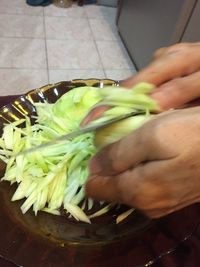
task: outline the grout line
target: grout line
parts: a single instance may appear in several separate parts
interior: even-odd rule
[[[113,26],[113,25],[116,26],[116,25],[115,21],[111,19],[109,20],[102,18],[97,18],[99,17],[95,18],[87,18],[91,21],[101,21],[105,22],[110,25]]]
[[[102,68],[103,72],[105,76],[105,79],[107,77],[106,74],[103,63],[99,50],[94,36],[91,25],[90,26],[90,21],[88,17],[88,24],[91,32],[92,38],[93,40],[98,54]]]
[[[48,69],[51,70],[72,70],[77,71],[82,70],[87,71],[87,70],[91,71],[92,70],[99,71],[103,70],[102,68],[98,69],[94,68],[87,68],[89,69],[83,68],[63,68],[55,67],[53,68]],[[0,67],[0,69],[6,69],[21,70],[46,70],[46,68],[32,68],[26,67],[28,68],[18,67]]]
[[[20,39],[29,39],[44,40],[44,39],[48,40],[52,40],[65,41],[72,40],[71,38],[48,38],[50,37],[46,38],[45,36],[43,37],[35,37],[19,36],[0,36],[0,39],[7,39],[5,38],[10,39],[11,38]],[[119,40],[96,40],[93,38],[94,41],[102,42],[115,43],[119,41],[120,39],[120,44],[121,42],[120,38]],[[88,41],[88,39],[84,39],[78,38],[80,39],[73,38],[73,40],[77,41]],[[89,25],[90,29],[92,28]],[[46,30],[45,33],[46,35]],[[93,33],[92,34],[93,36]]]
[[[90,22],[93,19],[97,19],[95,18],[90,18],[88,17],[89,24],[91,29],[93,38],[99,55],[101,59],[99,48],[98,50],[98,47],[97,42],[111,43],[115,43],[121,47],[124,58],[128,58],[128,60],[132,63],[130,64],[134,66],[132,67],[127,68],[127,69],[134,70],[136,69],[133,62],[132,61],[130,55],[129,55],[127,50],[125,46],[120,37],[120,35],[118,32],[118,37],[117,35],[116,40],[97,40],[94,35],[92,29]],[[103,65],[104,74],[105,72],[105,78],[106,76],[105,70]],[[107,21],[107,23],[110,23],[110,21]],[[102,66],[103,64],[102,60],[101,58]],[[119,68],[120,71],[122,69],[120,68]],[[118,69],[117,67],[116,70],[118,70]],[[129,62],[128,64],[130,65]],[[107,6],[106,8],[108,8]]]
[[[106,69],[104,68],[96,69],[98,68],[87,69],[83,68],[85,69],[80,69],[64,68],[60,68],[52,67],[54,68],[49,68],[49,71],[103,71],[105,75],[105,70],[108,71],[121,71],[125,70],[130,71],[135,71],[135,69],[133,68],[113,68],[115,69],[110,68]]]
[[[61,18],[59,17],[64,18],[72,18],[77,19],[77,16],[73,15],[68,16],[70,15],[68,14],[65,15],[61,14],[57,15],[47,14],[49,13],[45,14],[44,12],[45,17],[56,17]],[[87,15],[84,9],[83,15],[84,13],[83,17],[82,15],[78,18],[83,19],[87,19]],[[82,8],[84,7],[80,7],[76,4],[73,4],[75,5],[71,5],[73,6],[69,8],[76,9],[78,6],[78,8]]]
[[[9,38],[13,39],[11,38],[20,39],[31,39],[44,40],[44,37],[32,37],[18,36],[0,36],[0,39],[11,39]]]
[[[87,20],[87,17],[78,17],[78,18],[74,16],[75,17],[65,16],[54,16],[44,15],[46,19],[47,18],[59,18],[73,20]]]
[[[24,16],[31,17],[29,16],[33,17],[37,17],[35,18],[41,17],[42,19],[43,15],[43,14],[38,15],[30,14],[26,14],[22,13],[20,14],[14,13],[16,14],[12,13],[14,14],[8,13],[1,13],[0,11],[0,15],[13,16]]]
[[[17,16],[24,16],[39,17],[43,17],[43,15],[42,14],[38,15],[27,14],[21,13],[20,14],[16,13],[1,13],[0,11],[0,15],[4,15]],[[44,14],[45,17],[51,17],[60,18],[64,18],[77,19],[77,17],[76,16],[60,15],[48,15],[48,14],[46,15]],[[87,19],[87,15],[86,17],[85,13],[83,17],[79,17],[78,19]]]
[[[1,6],[0,9],[0,16],[1,14],[6,15],[21,15],[40,17],[38,16],[43,16],[43,15],[44,14],[44,16],[54,17],[62,17],[73,18],[77,19],[78,18],[74,15],[70,15],[70,17],[68,14],[64,15],[60,14],[61,15],[53,15],[45,14],[44,11],[42,12],[43,14],[37,14],[25,13],[21,12],[23,13],[14,13],[16,12],[11,13],[7,12],[2,12],[1,10]],[[82,6],[84,7],[80,7],[84,9],[84,14],[83,18],[82,16],[79,18],[97,19],[101,19],[101,20],[104,18],[100,17],[92,17],[88,16],[87,12],[86,11],[86,6]],[[114,7],[103,6],[96,4],[91,5],[89,6],[96,6],[100,8],[101,10],[101,7],[108,9],[117,9]],[[75,3],[75,7],[74,5],[73,9],[77,7]],[[47,7],[41,7],[44,9]],[[34,8],[35,10],[35,7]]]
[[[40,14],[39,15],[33,14],[19,13],[4,13],[0,12],[0,15],[12,15],[10,16],[14,15],[17,16],[15,15],[22,16],[26,16],[37,17],[41,17],[44,15]]]
[[[45,49],[46,62],[47,70],[47,74],[48,84],[50,80],[49,75],[49,68],[48,57],[47,46],[46,31],[45,17],[44,10],[44,6],[43,8],[43,20],[44,34]]]
[[[45,17],[50,17],[61,18],[65,18],[76,19],[78,18],[75,16],[61,15],[50,15],[46,14]],[[87,19],[87,17],[83,16],[84,17],[79,17],[78,19]]]
[[[66,70],[71,71],[103,71],[103,73],[105,69],[102,68],[98,69],[90,68],[92,69],[78,68],[80,69],[64,68],[57,68],[53,67],[55,68],[50,68],[47,70],[53,71],[68,71]],[[13,70],[46,70],[48,69],[46,68],[30,68],[26,67],[28,68],[14,67],[0,67],[0,70],[8,69]],[[106,69],[106,71],[118,71],[122,70],[121,71],[125,70],[129,71],[127,70],[133,71],[136,69],[132,68],[126,68],[116,69],[118,68],[113,69],[109,68],[110,69]]]
[[[37,37],[31,36],[33,37],[25,36],[0,36],[0,39],[7,39],[5,38],[10,39],[11,38],[20,39],[28,39],[45,40],[43,39],[50,40],[55,40],[62,41],[71,40],[71,38],[54,38],[46,37],[46,30],[44,30],[45,36],[43,37]],[[95,41],[101,42],[114,43],[118,42],[120,45],[124,47],[123,43],[120,38],[115,40],[96,40],[94,37],[91,26],[90,27],[90,23],[89,26],[89,27],[92,33],[93,39]],[[78,41],[88,41],[88,39],[86,38],[81,39],[83,38],[73,38],[73,40]],[[45,18],[42,19],[45,20]],[[89,21],[87,22],[89,23]]]
[[[115,9],[115,13],[114,17],[112,13],[111,17],[110,14],[105,14],[103,9],[102,11],[101,9],[102,7],[106,9],[105,10],[109,9],[111,7],[105,6],[99,6],[99,8],[101,15],[95,15],[97,16],[93,15],[93,16],[88,15],[87,11],[86,14],[86,15],[89,20],[102,20],[112,24],[113,22],[115,25],[116,16],[116,12],[117,14],[116,8],[112,8]]]
[[[88,16],[85,8],[85,5],[82,6],[84,17],[84,18],[88,20]]]
[[[0,71],[1,69],[5,69],[20,70],[46,70],[46,68],[33,68],[25,67],[27,68],[15,67],[0,67]]]

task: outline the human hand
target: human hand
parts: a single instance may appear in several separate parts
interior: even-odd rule
[[[166,110],[172,108],[176,108],[195,99],[200,97],[200,43],[181,43],[166,48],[162,48],[155,52],[152,63],[151,63],[137,74],[127,79],[120,82],[120,86],[130,88],[140,82],[148,82],[154,84],[156,88],[151,95],[158,103],[160,105],[161,109]],[[87,117],[82,124],[86,124],[90,121],[99,118],[104,111],[108,109],[108,107],[103,106],[94,109]]]
[[[86,185],[86,191],[87,195],[99,200],[114,201],[126,204],[140,210],[150,217],[155,218],[160,217],[194,203],[199,202],[200,198],[200,107],[190,109],[170,111],[155,116],[155,118],[148,122],[131,134],[117,142],[105,148],[92,158],[90,165],[90,176]]]
[[[162,48],[156,51],[153,57],[153,61],[146,67],[137,74],[131,77],[126,80],[122,81],[120,85],[129,88],[140,82],[148,82],[154,84],[156,87],[155,91],[153,91],[152,96],[158,103],[162,109],[166,110],[170,108],[174,108],[179,107],[184,104],[195,99],[200,97],[200,43],[180,43],[166,48]]]

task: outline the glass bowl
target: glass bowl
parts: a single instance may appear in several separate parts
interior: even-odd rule
[[[100,259],[110,258],[110,255],[117,255],[126,248],[129,241],[134,235],[150,226],[150,220],[137,211],[132,214],[128,219],[119,224],[113,223],[112,218],[117,215],[112,212],[102,217],[100,221],[91,224],[72,222],[65,217],[53,215],[41,212],[35,217],[31,210],[24,215],[20,211],[21,201],[13,202],[9,201],[15,189],[15,185],[11,186],[6,182],[1,182],[0,187],[0,198],[3,203],[0,208],[1,217],[4,218],[0,223],[0,229],[1,243],[7,246],[5,249],[0,245],[0,254],[19,265],[27,267],[46,266],[49,262],[51,267],[72,266],[79,266],[92,264]],[[88,79],[90,80],[75,80],[68,82],[62,82],[33,90],[24,95],[19,96],[0,109],[0,132],[4,123],[15,121],[26,116],[33,116],[36,112],[33,101],[48,102],[53,103],[66,92],[76,87],[90,85],[88,86],[102,87],[106,85],[117,86],[116,81],[108,80]],[[3,174],[5,166],[1,161],[1,177]]]
[[[0,258],[1,267],[11,266],[12,262],[19,266],[28,267],[94,267],[106,267],[112,265],[118,267],[150,266],[157,260],[174,251],[177,246],[180,242],[184,242],[184,238],[191,234],[194,229],[193,219],[197,212],[197,208],[188,211],[187,209],[179,212],[178,218],[182,219],[187,217],[187,225],[174,232],[171,229],[171,236],[168,235],[170,225],[177,227],[173,215],[161,220],[155,221],[150,220],[138,211],[133,212],[126,220],[119,224],[115,224],[111,218],[117,214],[110,213],[102,217],[100,221],[89,224],[73,222],[61,216],[57,216],[41,212],[36,216],[30,211],[23,215],[20,209],[21,201],[11,202],[11,197],[15,189],[15,185],[10,186],[7,182],[0,182],[0,197],[1,201],[0,210],[0,256],[10,261],[2,263]],[[108,85],[111,86],[117,86],[118,82],[109,79],[101,80],[98,79],[78,80],[65,81],[54,84],[47,85],[38,89],[33,90],[21,96],[10,96],[0,98],[0,133],[1,135],[4,123],[15,121],[26,116],[33,116],[36,112],[33,101],[48,102],[53,103],[66,92],[76,87],[87,86],[103,87]],[[0,177],[2,177],[6,167],[4,163],[0,161]],[[162,246],[158,245],[161,237],[162,237]]]

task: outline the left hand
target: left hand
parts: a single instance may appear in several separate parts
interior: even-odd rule
[[[90,163],[90,177],[86,185],[86,191],[89,196],[99,200],[114,201],[121,202],[138,209],[150,217],[155,218],[160,217],[189,205],[200,201],[200,107],[181,110],[171,111],[158,115],[131,134],[117,142],[105,148],[94,156]]]
[[[139,82],[146,82],[154,84],[157,88],[152,92],[151,97],[155,99],[163,111],[164,110],[180,107],[185,104],[200,97],[200,43],[181,43],[157,50],[153,56],[153,61],[138,73],[125,80],[120,81],[120,86],[131,88]],[[91,121],[101,117],[102,113],[109,107],[98,107],[90,112],[82,124],[86,124]]]

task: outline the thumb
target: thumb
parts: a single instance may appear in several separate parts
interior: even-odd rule
[[[175,119],[180,116],[180,112],[173,111],[169,111],[162,114],[157,115],[149,121],[144,124],[139,128],[119,141],[104,148],[95,155],[90,161],[89,165],[90,171],[90,175],[93,176],[97,175],[100,176],[104,176],[115,175],[130,169],[134,168],[140,164],[145,163],[151,161],[168,159],[173,157],[177,155],[176,147],[172,146],[174,145],[168,146],[171,139],[173,140],[173,135],[174,123],[171,123],[177,120]]]
[[[90,175],[111,175],[122,172],[127,169],[135,166],[143,161],[147,160],[147,156],[152,153],[150,153],[150,146],[151,142],[148,142],[148,138],[143,138],[145,129],[141,129],[144,127],[140,127],[142,128],[138,129],[133,133],[127,136],[119,141],[104,148],[93,157],[90,161],[89,165],[90,171]]]

